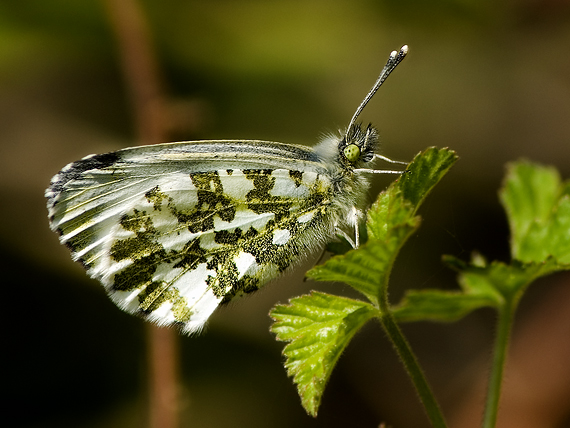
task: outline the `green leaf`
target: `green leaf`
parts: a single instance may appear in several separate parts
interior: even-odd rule
[[[402,235],[395,230],[403,226],[411,226],[415,227],[419,226],[419,218],[414,218],[415,207],[410,202],[403,198],[401,190],[397,181],[387,189],[381,193],[370,209],[367,214],[367,228],[369,241],[388,242]]]
[[[488,298],[489,302],[486,306],[502,307],[506,301],[516,303],[528,285],[538,278],[559,270],[559,264],[552,256],[543,262],[536,262],[524,263],[515,260],[510,264],[496,261],[488,265],[480,266],[472,264],[468,265],[448,255],[444,260],[453,268],[459,272],[459,284],[466,295]]]
[[[307,273],[307,277],[319,281],[344,282],[365,295],[377,307],[380,287],[387,283],[392,265],[399,248],[416,228],[416,224],[412,223],[391,229],[391,237],[386,241],[370,240],[358,249],[350,251],[344,255],[337,256],[330,259],[322,265],[316,266]]]
[[[452,322],[462,318],[471,312],[482,307],[497,307],[502,300],[502,296],[494,287],[475,275],[469,277],[469,281],[465,280],[465,276],[462,274],[459,281],[462,291],[446,291],[434,289],[418,290],[409,290],[400,303],[392,308],[392,312],[398,322],[407,322],[427,320],[443,322]],[[447,255],[444,260],[449,266],[459,271],[463,271],[471,268],[460,260]],[[479,269],[482,273],[486,268],[486,263],[481,257],[475,256],[473,269]]]
[[[511,327],[519,301],[529,284],[539,277],[559,270],[570,269],[570,203],[569,198],[570,182],[562,183],[558,173],[554,168],[535,165],[525,161],[509,164],[504,185],[500,192],[500,198],[506,211],[511,231],[511,264],[496,262],[487,265],[482,259],[476,259],[469,266],[453,258],[448,258],[448,263],[459,272],[459,281],[466,297],[473,290],[496,291],[500,297],[495,304],[498,311],[497,332],[493,360],[483,421],[485,427],[495,426]]]
[[[446,148],[440,149],[434,147],[430,147],[423,152],[417,155],[408,168],[409,173],[403,175],[399,184],[404,198],[412,204],[416,211],[428,194],[450,169],[458,158],[455,152]]]
[[[283,350],[286,360],[285,366],[297,387],[304,408],[311,416],[316,416],[325,386],[338,359],[354,334],[371,318],[379,315],[378,310],[365,302],[313,291],[311,294],[291,299],[289,305],[278,305],[269,313],[275,321],[271,329],[280,341],[290,342]]]
[[[500,308],[507,304],[515,306],[529,284],[539,277],[561,270],[570,269],[570,183],[562,183],[556,169],[535,165],[528,162],[517,162],[509,165],[505,183],[500,192],[500,198],[506,210],[511,230],[511,246],[513,261],[509,264],[494,262],[489,264],[480,256],[475,255],[470,265],[450,256],[444,257],[444,261],[452,268],[459,272],[458,281],[461,287],[461,292],[447,292],[435,290],[413,291],[408,292],[400,304],[394,308],[394,315],[400,321],[415,321],[425,319],[444,321],[454,321],[481,307],[488,306]]]
[[[452,322],[462,318],[471,312],[479,308],[489,306],[495,306],[494,301],[485,296],[480,296],[459,292],[449,292],[438,290],[410,290],[406,294],[401,303],[394,307],[392,312],[397,322],[408,322],[429,320],[443,322]]]
[[[432,147],[418,154],[408,166],[407,171],[383,193],[379,197],[368,212],[368,219],[367,226],[370,239],[387,240],[390,228],[404,224],[412,218],[423,201],[428,194],[450,169],[457,160],[457,155],[449,149],[439,149]]]
[[[500,197],[506,211],[511,231],[511,252],[513,258],[525,262],[544,262],[551,256],[559,260],[561,269],[568,268],[563,266],[570,264],[570,198],[569,193],[570,183],[562,183],[558,173],[554,168],[537,165],[526,162],[518,162],[508,165],[507,176],[503,188],[500,192]]]

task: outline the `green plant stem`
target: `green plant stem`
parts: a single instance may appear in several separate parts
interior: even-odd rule
[[[404,366],[414,385],[433,428],[446,428],[446,423],[440,408],[420,366],[415,355],[412,351],[410,346],[389,310],[383,310],[380,319],[382,325],[386,333],[390,339],[404,365]]]
[[[482,428],[494,428],[496,424],[501,391],[503,374],[505,365],[510,334],[516,305],[512,302],[507,302],[499,311],[499,315],[497,325],[497,334],[495,339],[493,361],[489,381]]]

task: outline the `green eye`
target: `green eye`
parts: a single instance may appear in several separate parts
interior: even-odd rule
[[[359,159],[360,155],[360,149],[358,146],[354,144],[350,144],[343,151],[345,156],[349,161],[354,163],[355,162]]]

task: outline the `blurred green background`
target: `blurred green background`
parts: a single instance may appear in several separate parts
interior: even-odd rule
[[[451,147],[462,158],[423,206],[423,226],[405,247],[394,271],[391,297],[396,303],[406,288],[455,288],[454,274],[440,263],[442,253],[468,258],[475,248],[490,258],[508,259],[508,227],[497,197],[506,162],[522,158],[556,166],[566,178],[570,176],[570,8],[568,2],[552,0],[448,0],[425,2],[416,0],[160,1],[141,0],[168,103],[170,139],[262,139],[312,145],[324,134],[344,128],[381,69],[389,52],[407,43],[411,52],[360,116],[380,129],[383,155],[406,161],[428,146]],[[144,322],[121,312],[107,298],[101,286],[87,277],[49,229],[43,193],[51,177],[66,164],[87,155],[139,144],[128,91],[121,69],[121,57],[107,8],[98,0],[30,0],[23,2],[0,0],[0,242],[4,322],[3,427],[146,427],[147,387]],[[268,310],[276,303],[314,289],[353,296],[346,286],[303,282],[303,272],[317,260],[317,254],[302,267],[262,291],[214,314],[206,334],[193,338],[181,337],[181,427],[377,427],[383,420],[395,427],[423,427],[428,426],[414,393],[380,328],[372,322],[353,340],[333,374],[317,420],[307,417],[282,365],[281,345],[269,332]],[[453,426],[466,427],[461,421],[475,386],[487,372],[494,315],[480,310],[454,325],[418,324],[404,327]],[[519,320],[538,318],[548,297],[567,289],[568,277],[561,275],[532,287],[523,302]],[[541,377],[566,375],[562,367],[541,362],[534,369]],[[559,405],[556,421],[548,427],[570,427],[570,406]],[[570,328],[540,354],[559,354],[570,336]],[[570,313],[570,299],[552,298],[560,305],[546,315]],[[372,197],[394,177],[376,177]],[[568,387],[555,395],[563,403],[570,403]],[[538,348],[532,336],[524,353]]]

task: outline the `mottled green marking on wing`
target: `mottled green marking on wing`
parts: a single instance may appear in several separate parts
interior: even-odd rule
[[[181,322],[186,322],[190,321],[193,312],[188,308],[186,299],[180,295],[179,290],[166,282],[151,282],[139,295],[139,306],[142,311],[146,313],[150,313],[158,308],[163,304],[168,302],[172,303],[172,311],[176,321]]]
[[[190,174],[190,178],[198,190],[197,195],[198,201],[195,209],[188,215],[182,212],[177,213],[180,223],[186,223],[190,231],[195,233],[214,229],[214,216],[217,215],[224,221],[231,222],[234,218],[238,202],[225,195],[221,181],[217,172],[213,171],[208,173]]]
[[[255,291],[270,279],[282,272],[311,248],[311,241],[303,238],[305,233],[318,227],[328,207],[331,194],[325,191],[322,182],[316,182],[306,198],[301,199],[270,195],[275,183],[271,170],[243,170],[247,179],[252,181],[253,189],[248,192],[244,201],[235,200],[227,195],[217,172],[189,175],[197,189],[198,201],[192,209],[179,209],[175,201],[157,186],[145,195],[154,208],[150,212],[135,210],[121,219],[121,226],[124,230],[133,232],[135,236],[115,241],[111,249],[111,256],[114,261],[132,260],[131,264],[115,275],[114,289],[125,291],[137,289],[143,290],[138,296],[140,310],[151,312],[167,301],[179,308],[176,319],[187,318],[190,312],[184,310],[183,299],[171,283],[152,281],[159,265],[169,263],[174,268],[183,268],[183,273],[194,269],[205,262],[208,270],[217,272],[204,279],[214,295],[225,303],[237,296]],[[178,225],[172,231],[185,229],[199,235],[187,242],[180,251],[166,250],[161,243],[166,237],[165,232],[160,233],[153,225],[153,211],[161,212],[165,208],[177,219]],[[231,223],[240,212],[245,213],[249,212],[256,214],[274,213],[274,219],[268,220],[262,229],[252,226],[231,228]],[[256,271],[241,276],[235,259],[242,253],[251,254],[259,267]],[[277,244],[273,242],[276,231],[287,231],[289,237],[286,242]],[[229,229],[214,230],[214,221],[216,217],[229,223]],[[216,247],[203,247],[201,239],[212,234]],[[302,173],[289,173],[297,188],[302,179]],[[309,221],[299,222],[299,217],[309,212],[313,213]]]
[[[290,209],[295,200],[271,195],[269,193],[274,187],[276,178],[271,175],[272,170],[243,170],[244,173],[247,178],[253,181],[254,187],[246,196],[247,200],[247,208],[258,214],[265,213],[274,213],[277,223],[290,215]]]
[[[192,313],[188,307],[186,300],[182,297],[177,289],[164,282],[151,281],[160,263],[169,263],[178,256],[171,251],[169,255],[164,248],[158,241],[158,232],[153,224],[152,217],[145,212],[134,209],[133,215],[124,215],[120,222],[121,228],[135,233],[135,237],[115,241],[110,250],[110,258],[117,262],[128,260],[133,262],[121,271],[115,274],[113,288],[118,291],[131,291],[137,289],[142,289],[138,296],[140,310],[144,313],[150,313],[166,302],[172,302],[172,311],[176,320],[180,322],[186,322],[190,320]],[[152,195],[159,196],[159,191],[155,188]],[[161,209],[155,205],[155,209]]]
[[[161,192],[160,191],[158,186],[155,186],[155,187],[146,193],[145,196],[146,197],[148,201],[153,203],[154,209],[160,211],[162,208],[162,204],[164,200],[168,201],[169,197]]]
[[[303,173],[300,171],[294,170],[290,170],[289,173],[290,178],[294,181],[296,187],[299,187],[302,183],[302,179]]]
[[[177,263],[172,266],[175,268],[187,268],[192,269],[199,264],[208,262],[206,257],[208,252],[200,247],[200,239],[193,239],[185,244],[184,248],[180,253],[180,259]]]
[[[219,301],[227,302],[238,295],[256,290],[331,235],[330,215],[325,226],[323,220],[334,196],[330,192],[330,165],[311,148],[263,141],[235,141],[225,140],[175,143],[131,148],[100,155],[92,155],[68,165],[54,176],[46,194],[51,229],[60,234],[60,240],[70,248],[73,259],[81,262],[91,277],[101,281],[115,303],[131,313],[143,312],[158,323],[186,322],[185,330],[189,332],[200,330]],[[310,188],[319,175],[321,182]]]

